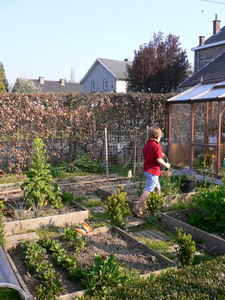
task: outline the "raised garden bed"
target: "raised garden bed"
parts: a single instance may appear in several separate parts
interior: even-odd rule
[[[115,190],[123,188],[126,193],[127,193],[128,199],[130,202],[138,201],[139,197],[138,194],[137,187],[134,187],[134,185],[127,182],[127,185],[126,183],[114,186],[103,186],[97,187],[96,193],[103,201],[107,200],[107,198],[113,194]],[[182,194],[178,194],[166,196],[164,198],[164,205],[165,209],[169,209],[172,205],[180,202],[187,203],[191,201],[195,192],[190,192],[192,193]]]
[[[206,247],[209,251],[215,252],[219,254],[224,254],[225,252],[225,237],[223,233],[220,237],[218,234],[212,234],[198,228],[187,223],[188,217],[192,212],[193,214],[193,210],[183,210],[179,211],[175,211],[166,213],[162,213],[160,216],[160,222],[163,227],[167,230],[171,230],[169,231],[174,232],[176,231],[176,227],[178,228],[182,228],[185,233],[191,234],[194,240],[202,242]]]
[[[87,235],[88,239],[88,245],[75,256],[83,266],[90,266],[93,262],[95,255],[98,254],[103,256],[107,256],[111,254],[114,254],[118,261],[125,263],[127,269],[135,269],[141,273],[144,278],[154,271],[158,272],[169,267],[173,267],[174,263],[170,260],[156,251],[139,242],[131,236],[122,230],[116,227],[103,227],[95,230]],[[15,272],[20,274],[20,279],[30,292],[31,294],[34,293],[35,287],[39,282],[26,271],[23,260],[20,246],[14,246],[16,247],[9,246],[12,247],[8,251],[11,263]],[[55,269],[60,275],[64,284],[64,294],[59,298],[64,299],[72,299],[72,297],[80,295],[85,292],[79,282],[75,282],[70,279],[67,271],[54,264]],[[69,247],[66,241],[58,239],[72,256],[75,252]],[[52,262],[52,258],[48,253],[45,258]]]
[[[57,210],[50,207],[44,209],[40,216],[34,219],[34,213],[29,211],[25,212],[22,219],[18,219],[16,215],[14,214],[5,217],[4,228],[5,236],[13,235],[18,234],[25,232],[29,230],[35,230],[38,228],[52,226],[64,227],[69,225],[73,225],[83,223],[84,220],[88,218],[90,213],[88,209],[84,208],[83,206],[78,203],[74,202],[74,206],[66,206],[61,210]],[[26,217],[28,219],[24,219]],[[7,206],[7,201],[6,204]]]

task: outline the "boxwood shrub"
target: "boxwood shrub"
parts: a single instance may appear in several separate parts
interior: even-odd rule
[[[101,299],[108,300],[130,299],[135,300],[140,299],[145,300],[149,299],[172,300],[197,299],[195,300],[204,299],[224,299],[225,291],[225,255],[197,265],[187,267],[183,269],[169,270],[158,275],[151,274],[147,279],[140,279],[133,283],[132,284],[126,283],[119,287],[115,288],[108,293],[104,298],[100,295],[90,298],[88,296],[84,296],[82,300],[86,299],[99,300]]]

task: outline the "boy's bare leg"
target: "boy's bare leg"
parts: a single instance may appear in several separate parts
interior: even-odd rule
[[[147,198],[150,193],[149,191],[144,191],[139,199],[139,200],[136,205],[135,208],[138,212],[143,213],[145,212],[147,208],[146,206],[146,202]],[[161,194],[161,190],[160,186],[156,186],[154,190],[156,192],[160,195]]]
[[[161,193],[161,187],[160,186],[156,186],[154,190],[156,192],[160,195]]]
[[[138,212],[143,213],[146,209],[146,201],[148,196],[150,192],[148,191],[144,191],[138,201],[135,207],[135,208]]]

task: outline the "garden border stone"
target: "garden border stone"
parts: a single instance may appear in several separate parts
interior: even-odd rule
[[[176,231],[176,227],[178,228],[182,228],[185,233],[190,234],[191,234],[194,240],[202,242],[208,248],[206,249],[212,250],[218,253],[219,254],[224,254],[225,252],[225,239],[223,239],[215,235],[209,233],[194,226],[190,225],[171,216],[169,215],[177,212],[173,211],[175,212],[165,213],[161,213],[160,216],[160,222],[162,226],[166,229],[171,231],[174,232]]]

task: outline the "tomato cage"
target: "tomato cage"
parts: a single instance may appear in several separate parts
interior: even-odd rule
[[[219,177],[223,174],[225,165],[225,85],[225,81],[220,82],[208,83],[203,82],[167,100],[167,118],[168,154],[170,162],[174,167],[181,168],[189,168],[194,169],[205,175],[209,174],[215,177]]]

